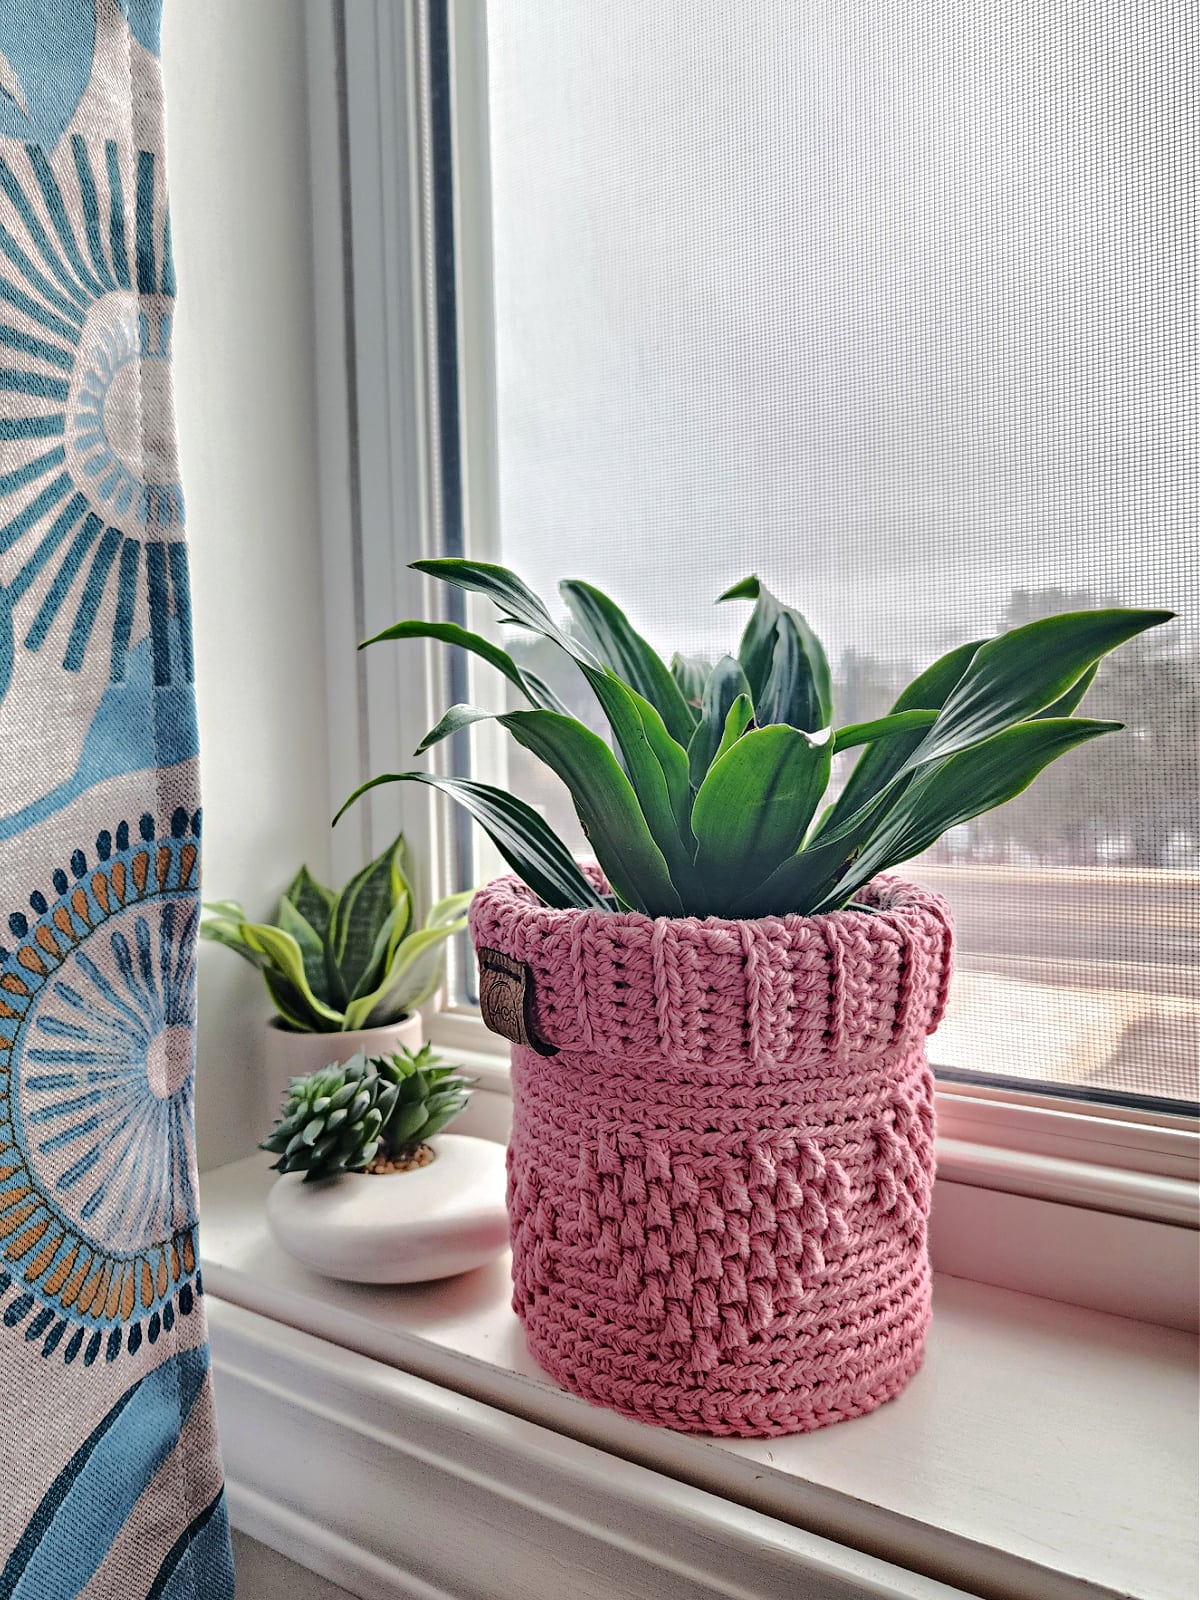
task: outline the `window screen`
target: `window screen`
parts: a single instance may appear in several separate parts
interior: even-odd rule
[[[1104,667],[1083,711],[1124,720],[1128,730],[1068,756],[1017,803],[957,829],[907,871],[949,898],[961,948],[955,1008],[934,1043],[938,1063],[967,1073],[1042,1081],[1094,1096],[1195,1102],[1200,1054],[1196,896],[1200,867],[1196,711],[1200,703],[1193,244],[1195,11],[1191,4],[985,4],[691,0],[496,0],[487,10],[501,557],[545,595],[566,575],[606,587],[661,651],[715,656],[735,647],[746,606],[712,604],[723,588],[753,570],[810,619],[834,663],[839,722],[879,715],[913,674],[950,646],[1059,609],[1102,603],[1172,606],[1180,620],[1127,646]],[[567,796],[514,753],[508,775],[569,833]]]

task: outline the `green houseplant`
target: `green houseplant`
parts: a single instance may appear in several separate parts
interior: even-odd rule
[[[266,1094],[272,1111],[290,1079],[363,1052],[380,1056],[401,1047],[418,1048],[422,1041],[418,1010],[440,983],[446,940],[465,929],[469,892],[437,902],[422,921],[416,914],[414,894],[405,869],[405,843],[402,834],[336,893],[321,884],[302,866],[282,897],[274,923],[251,922],[239,902],[229,900],[207,903],[201,936],[234,951],[260,971],[276,1013],[266,1033]]]
[[[506,1244],[503,1148],[489,1140],[444,1132],[467,1104],[471,1083],[425,1047],[370,1057],[361,1052],[291,1081],[275,1126],[261,1147],[277,1156],[273,1169],[281,1174],[267,1198],[267,1220],[278,1245],[315,1270],[348,1281],[398,1283],[445,1277],[479,1266],[500,1252]]]
[[[838,726],[826,653],[803,617],[750,577],[721,598],[754,602],[737,654],[715,664],[660,659],[607,596],[582,582],[560,586],[582,638],[558,626],[543,603],[507,569],[466,561],[426,561],[418,569],[495,601],[503,619],[550,640],[584,674],[612,731],[612,748],[494,642],[445,622],[401,621],[379,639],[434,638],[473,651],[502,672],[530,705],[496,719],[565,782],[599,866],[581,866],[540,815],[516,797],[481,782],[414,770],[380,775],[367,785],[414,780],[449,792],[482,825],[516,873],[480,890],[470,908],[485,1021],[513,1041],[509,1198],[515,1305],[533,1355],[569,1389],[639,1419],[708,1434],[759,1435],[802,1431],[863,1414],[897,1394],[921,1364],[931,1305],[926,1227],[934,1180],[933,1087],[924,1041],[943,1015],[951,965],[950,910],[939,897],[887,874],[954,826],[1016,797],[1057,757],[1120,726],[1075,715],[1103,656],[1171,614],[1118,608],[1065,613],[950,650],[915,679],[881,719]],[[422,750],[491,713],[459,704],[424,739]],[[859,752],[847,774],[834,765],[841,752]]]

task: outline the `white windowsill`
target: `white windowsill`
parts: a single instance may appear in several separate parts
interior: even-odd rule
[[[261,1156],[212,1172],[203,1179],[203,1269],[208,1296],[371,1359],[346,1363],[341,1381],[395,1369],[499,1413],[537,1425],[533,1432],[581,1442],[616,1463],[635,1463],[669,1481],[701,1490],[700,1503],[740,1507],[760,1518],[925,1577],[912,1594],[966,1593],[1044,1600],[1066,1597],[1129,1595],[1141,1600],[1191,1600],[1196,1593],[1197,1384],[1194,1339],[1185,1333],[949,1277],[939,1278],[927,1365],[901,1397],[868,1418],[791,1439],[748,1442],[700,1441],[618,1418],[564,1393],[531,1362],[510,1307],[506,1262],[437,1286],[368,1290],[321,1280],[278,1253],[267,1234],[262,1204],[272,1178]],[[222,1390],[224,1315],[212,1318],[219,1404]],[[236,1513],[243,1464],[226,1443]],[[902,1589],[868,1586],[853,1593],[900,1593]],[[770,1594],[747,1586],[712,1593]],[[381,1587],[371,1593],[445,1592]],[[250,1360],[239,1344],[238,1371]]]

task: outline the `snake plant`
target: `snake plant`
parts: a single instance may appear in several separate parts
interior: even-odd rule
[[[414,780],[448,792],[469,811],[517,873],[549,906],[638,910],[652,916],[810,914],[843,908],[874,875],[922,852],[950,828],[1016,797],[1052,760],[1122,724],[1073,716],[1106,653],[1173,615],[1167,611],[1114,608],[1067,612],[957,647],[935,661],[904,690],[888,715],[870,722],[837,726],[827,654],[805,619],[752,576],[728,589],[720,600],[754,602],[737,654],[708,665],[677,657],[667,666],[606,594],[582,581],[563,582],[560,592],[585,641],[557,625],[542,601],[505,567],[464,560],[414,562],[418,571],[493,600],[504,621],[543,636],[571,658],[592,689],[612,731],[612,746],[567,712],[550,689],[495,643],[448,622],[403,621],[364,643],[428,637],[470,650],[505,674],[531,708],[497,714],[456,704],[424,739],[416,754],[480,719],[492,717],[565,782],[612,895],[601,895],[541,816],[518,798],[483,783],[418,770],[384,774],[361,786],[341,810],[377,784]],[[861,751],[843,784],[836,758],[851,750]]]
[[[201,935],[236,952],[259,969],[279,1016],[289,1028],[306,1032],[354,1031],[398,1022],[428,999],[440,982],[445,941],[466,927],[465,911],[471,892],[454,895],[435,904],[422,926],[415,925],[413,892],[404,870],[405,847],[403,835],[351,879],[338,895],[321,885],[303,866],[283,896],[275,924],[252,923],[239,903],[230,900],[207,903]]]

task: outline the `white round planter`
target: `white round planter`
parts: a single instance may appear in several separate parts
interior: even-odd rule
[[[414,1051],[423,1044],[423,1029],[420,1014],[414,1014],[399,1022],[383,1027],[341,1033],[306,1033],[286,1029],[276,1017],[265,1028],[264,1069],[260,1107],[264,1135],[276,1121],[291,1078],[311,1073],[331,1063],[346,1061],[360,1051],[371,1057],[395,1053],[402,1046]]]
[[[355,1174],[309,1183],[298,1173],[278,1178],[267,1200],[267,1220],[276,1242],[292,1256],[322,1275],[353,1282],[393,1284],[428,1281],[467,1272],[500,1254],[508,1244],[505,1147],[489,1140],[444,1133],[430,1141],[437,1155],[429,1165],[409,1172],[378,1176]]]

